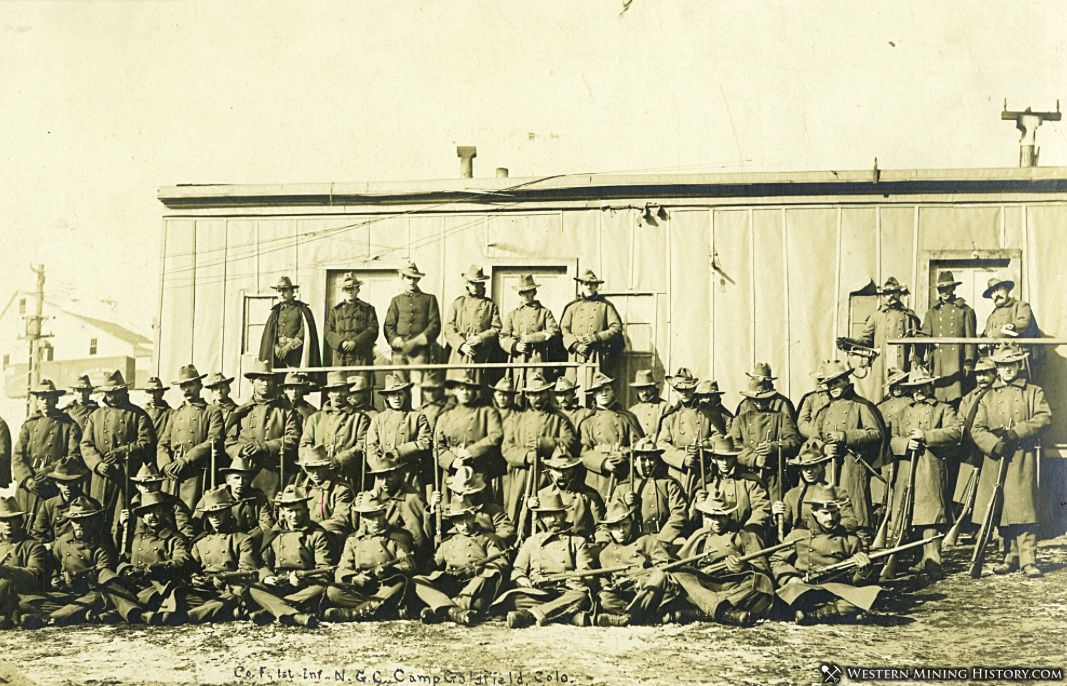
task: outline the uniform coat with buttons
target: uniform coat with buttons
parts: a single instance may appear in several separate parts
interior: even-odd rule
[[[814,421],[820,410],[829,404],[830,397],[828,392],[820,389],[809,392],[803,396],[798,407],[797,420],[797,427],[800,434],[805,438],[810,438],[817,435],[814,429]]]
[[[549,360],[551,345],[561,334],[559,326],[552,312],[535,299],[531,304],[524,303],[507,314],[504,319],[502,328],[498,337],[499,346],[511,360],[526,362],[543,362]],[[516,349],[523,336],[527,337],[527,350],[525,354]]]
[[[635,477],[634,486],[632,492],[629,481],[624,481],[619,484],[614,495],[614,499],[623,499],[627,494],[634,492],[636,496],[635,515],[638,530],[643,534],[652,534],[657,539],[668,545],[683,534],[687,521],[687,504],[684,492],[678,481],[670,477]]]
[[[486,612],[509,571],[507,556],[502,556],[479,567],[472,576],[469,571],[470,567],[502,552],[503,548],[496,537],[481,532],[469,535],[456,532],[444,540],[438,548],[434,557],[435,571],[428,575],[415,577],[417,596],[428,606],[436,611],[449,606]]]
[[[346,485],[331,479],[325,479],[321,484],[316,484],[308,479],[304,485],[309,499],[308,503],[310,519],[319,525],[338,542],[348,529],[349,509],[354,499],[353,491]]]
[[[544,581],[545,577],[565,572],[592,569],[595,565],[584,537],[568,533],[540,532],[527,538],[520,547],[513,565],[511,577],[512,581],[522,578],[530,580],[535,586]]]
[[[192,561],[188,539],[167,526],[157,531],[142,530],[134,536],[129,558],[130,565],[142,566],[168,562],[171,566],[166,575],[175,579],[183,578],[183,574],[191,569]],[[120,569],[126,565],[120,565]]]
[[[609,408],[596,408],[591,415],[582,422],[578,429],[578,439],[581,452],[582,463],[587,469],[586,481],[588,485],[597,491],[604,500],[610,499],[611,474],[605,470],[607,458],[618,448],[624,452],[644,435],[636,418],[617,403],[613,403]],[[628,473],[629,463],[624,459],[616,476],[616,483],[621,482]]]
[[[558,448],[563,454],[573,455],[577,441],[574,429],[567,417],[559,411],[549,408],[539,410],[531,409],[514,414],[504,422],[502,453],[508,469],[503,481],[504,495],[504,507],[513,521],[517,521],[529,471],[532,467],[532,455],[535,450],[540,461],[549,458]],[[536,445],[532,450],[529,445]]]
[[[260,545],[261,560],[264,566],[259,571],[261,579],[274,575],[281,575],[291,571],[333,566],[336,560],[328,535],[319,525],[310,521],[295,529],[285,529],[278,524],[269,532],[265,534]]]
[[[635,416],[641,428],[643,435],[657,440],[661,422],[670,407],[669,403],[658,396],[649,401],[636,403],[629,408],[629,412]]]
[[[87,419],[94,411],[100,407],[99,403],[93,400],[89,400],[86,404],[79,401],[73,401],[61,409],[68,414],[79,426],[83,433]]]
[[[196,526],[193,520],[191,510],[178,496],[165,492],[161,494],[163,507],[166,516],[177,532],[188,540],[192,540],[196,533]],[[131,515],[130,522],[135,524],[134,534],[140,533],[146,529],[142,518],[134,516],[133,510],[140,505],[142,497],[139,492],[132,496],[130,505]]]
[[[402,293],[393,297],[387,311],[383,326],[387,342],[393,350],[393,364],[403,364],[409,361],[421,363],[431,359],[431,348],[441,331],[441,319],[437,297],[417,289],[412,293]],[[405,344],[414,340],[410,353],[406,354],[395,344],[398,337]]]
[[[430,424],[426,416],[419,411],[407,410],[397,410],[386,407],[370,423],[366,436],[367,457],[374,460],[380,459],[384,453],[395,453],[409,470],[409,484],[423,490],[434,483],[433,464],[429,456],[433,438]]]
[[[281,483],[279,471],[281,460],[285,460],[286,484],[294,480],[298,470],[294,461],[301,432],[298,416],[280,396],[269,399],[254,400],[235,411],[241,414],[240,420],[235,423],[231,420],[227,423],[232,425],[226,437],[226,450],[231,459],[237,459],[246,445],[255,445],[257,450],[252,459],[261,469],[251,484],[271,498],[286,485]]]
[[[323,445],[330,459],[335,463],[338,474],[354,489],[359,489],[359,481],[366,457],[367,439],[372,420],[369,416],[346,405],[339,407],[327,402],[322,409],[314,414],[304,423],[300,443],[300,449]]]
[[[962,435],[962,426],[956,413],[950,405],[931,399],[920,402],[912,402],[901,414],[894,426],[891,442],[892,451],[899,461],[896,473],[893,512],[900,513],[904,491],[908,482],[910,469],[915,468],[913,511],[911,526],[928,526],[948,523],[947,481],[950,468],[949,463],[956,458]],[[919,452],[918,461],[911,459],[907,447],[909,434],[917,428],[925,433],[925,448]]]
[[[858,340],[866,346],[877,348],[887,353],[872,361],[870,374],[880,383],[884,380],[886,361],[904,371],[910,370],[912,363],[918,360],[912,345],[886,347],[886,340],[894,338],[904,338],[907,332],[920,328],[919,316],[912,310],[899,303],[892,305],[884,303],[866,319],[863,331]]]
[[[389,493],[377,487],[371,490],[376,491],[378,498],[386,502],[385,516],[391,527],[405,532],[409,537],[413,547],[421,553],[425,551],[429,540],[427,533],[429,526],[429,518],[426,502],[421,494],[413,487],[406,483],[401,483],[397,491]],[[360,515],[355,509],[349,508],[348,526],[345,531],[352,532],[358,531],[360,527]]]
[[[559,490],[561,500],[566,508],[567,531],[575,535],[590,539],[594,534],[598,525],[605,515],[606,509],[604,501],[598,492],[579,480],[575,480],[569,487]],[[539,500],[543,500],[548,494],[556,491],[556,486],[550,485],[544,487],[538,491],[537,496]]]
[[[790,579],[802,578],[805,572],[818,570],[826,566],[847,560],[857,553],[866,551],[866,547],[860,538],[840,526],[829,532],[815,532],[805,529],[794,529],[785,539],[796,544],[792,547],[788,547],[773,554],[770,563],[775,580],[779,585],[778,596],[788,605],[792,606],[810,591],[824,591],[841,598],[866,611],[870,610],[881,588],[875,586],[861,588],[842,582],[826,582],[812,585],[802,581],[788,583]]]
[[[357,298],[354,303],[345,300],[335,305],[328,311],[325,324],[324,335],[327,344],[332,350],[332,364],[338,366],[361,365],[373,365],[373,347],[379,333],[379,324],[376,312],[373,306]],[[341,345],[346,342],[353,343],[353,348],[348,351],[343,350]]]
[[[1000,439],[999,434],[1011,424],[1019,439],[1005,459],[1009,460],[1003,486],[1003,505],[999,521],[1000,526],[1034,524],[1039,522],[1038,485],[1038,456],[1036,448],[1041,436],[1052,424],[1052,414],[1042,389],[1018,377],[1011,384],[1005,384],[999,378],[994,384],[993,390],[984,396],[979,404],[972,431],[973,442],[985,455],[974,508],[974,522],[979,523],[984,520],[986,508],[992,494],[1000,462],[990,456]]]
[[[439,416],[435,429],[434,444],[439,447],[438,464],[442,469],[450,469],[456,457],[454,448],[465,447],[472,458],[467,463],[477,471],[493,481],[494,493],[499,499],[501,492],[500,477],[505,473],[505,465],[500,451],[503,438],[503,426],[496,409],[486,405],[457,405]]]
[[[168,481],[166,485],[169,492],[179,496],[191,510],[195,507],[206,488],[210,486],[213,457],[217,459],[222,450],[224,435],[224,419],[219,409],[198,398],[192,401],[187,401],[171,412],[165,431],[160,435],[156,458],[158,466],[163,470],[172,463],[179,462],[178,481]]]
[[[935,394],[938,399],[947,402],[957,401],[965,392],[965,380],[963,374],[963,366],[965,362],[973,365],[977,358],[977,346],[973,344],[962,345],[952,344],[935,344],[929,355],[929,364],[932,375],[939,378],[935,385]],[[955,297],[947,302],[938,301],[931,307],[923,323],[922,332],[935,337],[976,337],[976,313],[962,298]]]
[[[202,534],[192,543],[191,556],[199,570],[205,573],[216,573],[232,571],[255,571],[260,567],[254,539],[246,533],[238,531],[210,532]]]
[[[42,543],[23,533],[16,537],[8,540],[0,540],[0,565],[4,566],[3,575],[0,579],[0,599],[13,592],[17,594],[33,593],[44,589],[49,567],[49,558],[48,551]]]
[[[159,439],[165,434],[173,409],[169,403],[160,397],[159,403],[151,400],[142,407],[151,420],[154,431],[154,435]]]
[[[1001,331],[1005,325],[1012,325],[1017,337],[1024,338],[1040,338],[1042,334],[1029,304],[1009,296],[1003,304],[997,305],[987,318],[982,336],[992,338],[1004,338],[1009,336]],[[1031,367],[1040,364],[1044,361],[1046,350],[1044,346],[1022,346],[1024,350],[1030,353],[1029,363]]]
[[[722,414],[709,412],[697,402],[689,405],[679,405],[664,418],[660,428],[658,447],[664,450],[663,459],[669,466],[669,475],[679,481],[688,490],[692,490],[693,477],[699,475],[699,467],[692,474],[683,467],[687,457],[687,447],[703,442],[715,434],[727,434],[728,426]]]
[[[449,363],[458,363],[473,362],[480,363],[489,362],[492,353],[495,349],[502,326],[498,306],[489,298],[470,295],[463,295],[453,301],[443,327],[444,337],[450,348]],[[468,357],[461,354],[459,350],[470,336],[476,336],[481,344],[473,349],[474,357]]]
[[[790,418],[795,423],[797,415],[797,411],[791,400],[779,392],[776,391],[770,399],[769,409],[773,412],[787,414]],[[753,410],[756,407],[752,399],[745,397],[740,402],[733,416],[738,417],[746,412]]]
[[[770,567],[765,557],[757,557],[742,564],[743,570],[737,574],[721,570],[711,575],[696,575],[682,567],[670,574],[685,593],[687,600],[709,617],[716,617],[721,609],[725,607],[747,610],[761,617],[770,608],[773,597],[773,583],[770,578]],[[738,557],[757,552],[763,547],[761,540],[756,535],[746,531],[725,531],[717,534],[709,528],[701,528],[693,533],[678,552],[680,558],[701,554],[707,555],[696,563],[697,568],[705,569],[724,563],[727,557],[731,555]]]
[[[614,305],[600,294],[587,298],[578,298],[566,306],[561,317],[560,326],[564,348],[568,351],[570,362],[586,362],[598,357],[599,368],[607,375],[614,378],[618,359],[624,348],[623,323]],[[595,336],[588,355],[582,355],[577,350],[578,338],[581,334]]]
[[[123,493],[126,469],[132,475],[138,471],[145,459],[154,460],[155,435],[150,418],[141,408],[128,403],[120,406],[102,406],[91,414],[85,426],[80,445],[82,458],[92,473],[88,495],[104,505],[109,523],[117,522],[117,512],[126,507],[126,497]],[[105,476],[104,466],[112,463],[120,467],[118,471]]]
[[[778,483],[777,459],[786,460],[794,455],[802,443],[802,439],[790,414],[784,411],[776,411],[772,408],[765,410],[758,409],[753,405],[750,409],[738,415],[731,424],[730,434],[743,449],[737,460],[744,468],[760,476],[773,500],[781,499],[783,485]],[[762,470],[756,467],[757,456],[756,451],[758,445],[765,440],[781,442],[779,446],[772,447],[771,453],[766,456],[766,463]]]
[[[94,577],[98,577],[101,572],[114,571],[118,560],[117,553],[112,543],[103,537],[84,540],[76,538],[72,532],[65,532],[56,539],[51,550],[59,572],[74,575],[82,575],[88,572],[95,572]]]
[[[844,445],[874,467],[880,458],[883,438],[881,418],[875,416],[876,408],[865,401],[858,400],[850,389],[839,399],[831,399],[827,405],[819,411],[814,423],[814,435],[825,441],[828,433],[838,431],[844,433]],[[867,528],[872,525],[869,481],[871,477],[868,471],[851,456],[847,455],[839,460],[840,472],[836,483],[848,493],[859,528]]]
[[[992,387],[977,387],[961,399],[957,414],[962,424],[963,434],[959,454],[959,468],[952,498],[955,503],[964,503],[968,496],[969,483],[976,477],[977,468],[982,465],[983,457],[982,453],[974,444],[971,435],[980,400]]]
[[[276,523],[270,501],[263,492],[253,488],[248,488],[245,492],[244,497],[236,501],[231,510],[236,522],[236,528],[241,531],[257,538],[274,528]],[[201,522],[205,531],[210,531],[211,527],[203,511],[202,503],[198,503],[194,513],[194,518]]]
[[[54,496],[55,488],[43,477],[50,472],[65,458],[81,462],[80,451],[81,429],[71,416],[58,409],[46,415],[35,414],[26,419],[21,428],[12,455],[11,465],[12,477],[20,484],[15,496],[19,506],[33,517],[42,502],[38,496],[25,488],[27,480],[31,479],[41,486],[46,497]]]
[[[811,507],[812,501],[810,497],[811,489],[816,485],[803,482],[786,492],[783,501],[786,509],[785,522],[787,532],[797,528],[810,529],[812,520]],[[824,480],[818,484],[824,488],[830,489],[833,499],[839,503],[841,515],[841,526],[849,532],[855,531],[857,527],[856,519],[846,492],[839,487],[831,485]]]
[[[607,583],[599,590],[597,597],[601,611],[616,614],[628,614],[632,617],[643,618],[658,605],[667,579],[665,575],[657,570],[641,577],[632,576],[633,572],[625,572],[609,577],[602,577]],[[602,569],[627,566],[632,567],[634,571],[668,563],[671,558],[665,543],[654,535],[640,535],[628,543],[619,543],[612,539],[597,553],[598,566]]]
[[[373,533],[361,528],[352,534],[346,539],[335,574],[335,580],[343,583],[363,571],[378,568],[388,563],[397,562],[389,567],[391,572],[409,574],[414,571],[414,551],[411,538],[406,531],[391,527],[381,533]]]
[[[62,495],[57,495],[42,502],[33,521],[30,531],[32,537],[44,543],[55,541],[71,529],[69,522],[65,514],[65,510],[69,505],[69,501],[63,499]]]
[[[766,536],[767,526],[771,519],[768,493],[758,476],[736,466],[731,473],[726,474],[716,469],[709,477],[706,492],[716,494],[719,499],[737,507],[730,516],[740,529],[752,532],[763,540]],[[699,514],[693,506],[690,516],[695,520]],[[694,505],[703,498],[695,497],[693,501]]]
[[[503,545],[512,543],[515,537],[515,525],[502,506],[491,502],[479,504],[474,514],[475,526],[480,530],[494,537]]]

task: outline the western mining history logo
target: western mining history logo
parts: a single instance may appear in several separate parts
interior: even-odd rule
[[[1013,682],[1064,681],[1064,672],[1063,668],[1047,667],[982,667],[978,666],[928,667],[876,667],[840,666],[830,662],[825,662],[818,665],[823,684],[837,685],[847,678],[847,683],[862,682],[922,681],[927,682],[979,682],[983,681],[998,682]]]

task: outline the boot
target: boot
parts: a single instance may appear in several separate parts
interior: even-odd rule
[[[1012,573],[1018,569],[1018,563],[1016,558],[1007,558],[1002,562],[992,567],[992,570],[994,574],[1002,575]]]
[[[704,619],[703,613],[692,607],[682,607],[677,609],[664,612],[661,622],[663,624],[677,624],[684,625],[700,621]]]
[[[272,623],[275,619],[268,611],[261,609],[258,610],[255,610],[249,613],[249,618],[255,625],[262,626]]]
[[[442,622],[444,618],[443,616],[443,612],[439,612],[433,608],[425,607],[421,609],[419,617],[422,623],[427,624],[434,624]],[[452,607],[448,609],[451,611]]]
[[[536,619],[533,614],[525,610],[516,610],[508,613],[506,618],[507,626],[512,629],[518,629],[531,626],[536,623]]]
[[[630,617],[625,614],[602,612],[598,615],[596,625],[602,627],[621,627],[630,625]]]
[[[590,613],[583,611],[579,611],[574,614],[571,619],[571,624],[580,627],[586,627],[591,626],[592,623]]]
[[[324,619],[331,622],[351,622],[364,621],[370,619],[374,614],[379,604],[369,600],[354,608],[330,608],[325,611],[324,615]]]
[[[750,627],[755,625],[756,621],[752,614],[744,610],[727,606],[724,606],[716,615],[716,619],[723,624],[728,624],[743,627]]]
[[[449,620],[459,625],[469,627],[474,625],[476,621],[476,616],[474,611],[470,610],[465,610],[458,607],[450,607],[447,612],[447,616]]]
[[[18,626],[24,629],[32,630],[41,628],[45,626],[45,619],[38,615],[29,613],[18,615],[16,622]]]
[[[295,625],[310,629],[316,629],[319,625],[319,621],[317,617],[311,614],[303,613],[299,613],[292,616]]]
[[[1043,577],[1043,572],[1036,565],[1031,563],[1023,566],[1022,570],[1027,577],[1034,579]]]

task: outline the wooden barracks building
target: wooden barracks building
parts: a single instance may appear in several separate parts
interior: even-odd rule
[[[866,317],[879,303],[874,289],[892,275],[912,290],[905,302],[923,318],[935,294],[937,272],[949,269],[962,284],[956,292],[977,310],[979,332],[993,303],[980,297],[991,274],[1005,275],[1016,282],[1015,296],[1030,302],[1046,337],[1067,334],[1064,292],[1067,287],[1067,168],[1012,168],[689,175],[566,175],[532,178],[471,178],[438,181],[261,185],[183,185],[161,188],[157,195],[164,208],[156,368],[167,379],[185,362],[239,376],[254,360],[279,275],[289,275],[300,287],[298,297],[312,306],[320,331],[328,309],[340,299],[339,275],[352,270],[366,283],[359,296],[376,307],[380,321],[400,284],[395,270],[411,258],[427,275],[420,286],[438,296],[444,317],[452,300],[463,292],[462,274],[472,263],[492,275],[488,290],[505,314],[518,303],[511,286],[522,273],[533,273],[542,286],[539,298],[558,316],[576,293],[573,277],[589,267],[605,280],[602,290],[616,305],[626,325],[626,375],[651,366],[658,376],[685,365],[700,377],[718,380],[733,408],[756,360],[772,364],[780,389],[795,400],[814,386],[810,375],[821,360],[844,356],[835,347],[836,337],[859,335]],[[1067,348],[1051,346],[1036,381],[1045,387],[1056,421],[1045,441],[1042,481],[1050,503],[1065,502],[1067,442]],[[880,372],[856,382],[865,396],[880,398]],[[1067,525],[1062,505],[1049,518]]]

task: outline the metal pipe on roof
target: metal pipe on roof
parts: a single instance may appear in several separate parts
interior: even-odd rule
[[[473,160],[477,154],[477,150],[476,146],[457,146],[457,155],[461,161],[461,176],[464,178],[473,178]]]

